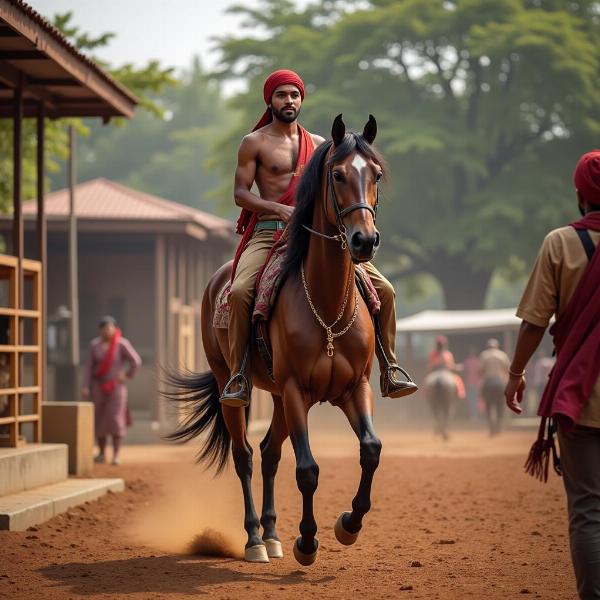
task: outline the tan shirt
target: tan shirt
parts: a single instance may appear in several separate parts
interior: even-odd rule
[[[483,381],[494,378],[499,379],[506,383],[508,380],[508,371],[510,364],[510,360],[506,353],[497,348],[489,348],[481,353],[480,358],[480,371]]]
[[[553,315],[560,316],[570,300],[589,261],[576,231],[572,227],[568,226],[551,231],[544,240],[517,311],[517,316],[537,326],[546,327]],[[589,399],[577,424],[593,427],[600,427],[600,378],[596,383]],[[600,232],[590,231],[590,236],[596,245],[600,239]]]

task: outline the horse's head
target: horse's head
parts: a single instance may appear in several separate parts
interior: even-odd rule
[[[332,128],[332,145],[327,162],[327,195],[330,200],[327,204],[327,217],[340,231],[345,237],[352,259],[356,262],[363,262],[371,260],[377,251],[380,241],[380,235],[375,225],[378,197],[378,184],[383,175],[382,161],[371,147],[377,133],[377,124],[375,118],[371,115],[361,134],[355,133],[347,133],[341,114],[335,118]]]

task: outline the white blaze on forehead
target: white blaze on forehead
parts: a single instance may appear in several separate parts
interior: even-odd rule
[[[352,162],[352,166],[357,169],[358,172],[360,173],[362,169],[363,169],[367,166],[367,162],[363,157],[358,154],[356,154]]]

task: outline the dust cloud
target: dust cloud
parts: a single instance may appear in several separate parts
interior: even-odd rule
[[[243,550],[246,539],[243,527],[243,502],[239,482],[232,467],[222,475],[213,479],[213,474],[191,463],[187,465],[179,465],[161,477],[160,487],[146,505],[137,508],[136,515],[126,532],[133,542],[170,554],[188,554],[239,558],[243,556]]]

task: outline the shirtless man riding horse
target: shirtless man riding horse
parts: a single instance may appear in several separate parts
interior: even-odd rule
[[[264,83],[264,100],[267,105],[266,111],[251,133],[243,138],[239,149],[234,192],[236,204],[243,209],[237,224],[237,232],[243,236],[235,256],[229,302],[230,310],[228,331],[231,377],[221,395],[221,403],[231,406],[247,406],[250,400],[252,379],[250,362],[251,316],[256,280],[279,233],[284,230],[294,211],[296,184],[303,169],[316,147],[325,141],[322,137],[308,132],[297,123],[305,93],[304,83],[296,73],[285,69],[271,74]],[[381,307],[376,325],[377,341],[376,345],[381,374],[381,392],[383,396],[398,398],[415,392],[417,387],[397,364],[394,350],[396,333],[395,292],[391,284],[369,261],[363,265],[379,295]],[[360,246],[360,235],[349,242]],[[258,189],[258,195],[252,191],[253,183]]]

